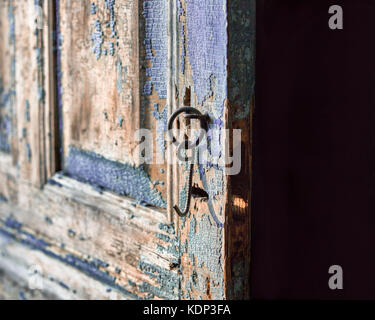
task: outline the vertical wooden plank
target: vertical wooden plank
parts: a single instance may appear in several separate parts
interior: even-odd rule
[[[12,155],[14,165],[17,161],[17,137],[15,133],[16,124],[15,109],[16,90],[15,85],[15,33],[15,16],[14,1],[8,0],[0,2],[0,152],[4,152]]]
[[[60,156],[60,138],[58,117],[57,94],[57,80],[56,47],[55,32],[56,28],[55,13],[55,1],[48,0],[43,7],[44,11],[43,22],[43,40],[44,44],[43,49],[45,72],[45,102],[46,100],[44,116],[45,130],[44,134],[45,140],[45,159],[46,179],[51,178],[55,173],[61,169]]]
[[[173,196],[167,188],[168,184],[167,180],[168,170],[166,162],[168,156],[166,148],[165,134],[167,123],[168,114],[173,106],[167,101],[171,99],[172,92],[168,90],[171,84],[168,72],[173,63],[173,58],[168,48],[174,40],[171,38],[172,34],[170,12],[173,1],[163,0],[141,0],[139,5],[140,21],[139,27],[140,59],[141,108],[142,118],[142,128],[147,128],[152,132],[153,140],[153,163],[148,166],[148,172],[152,180],[158,183],[157,187],[165,198]]]
[[[256,6],[255,0],[228,0],[228,65],[229,69],[228,76],[228,107],[229,119],[228,128],[232,130],[241,130],[241,170],[239,174],[229,176],[226,208],[227,226],[225,234],[226,242],[226,290],[228,299],[250,299],[250,287],[251,217],[251,194],[252,160],[251,156],[252,148],[252,118],[254,107],[255,63],[255,28]],[[233,153],[233,143],[230,143],[230,152]]]
[[[250,247],[250,206],[251,184],[251,116],[254,80],[254,49],[255,1],[227,0],[210,0],[206,2],[177,0],[178,30],[178,68],[179,76],[176,81],[179,92],[176,96],[178,107],[191,106],[209,114],[211,121],[209,129],[220,138],[216,142],[213,135],[208,149],[210,154],[208,163],[196,166],[193,179],[195,186],[207,192],[210,200],[206,201],[193,199],[189,216],[179,219],[179,234],[181,250],[182,288],[182,299],[249,299]],[[175,179],[173,184],[178,186],[179,202],[182,207],[186,201],[188,171],[183,163],[179,168],[179,180]],[[241,169],[239,173],[228,170],[234,163],[223,166],[226,157],[241,150]],[[234,129],[241,130],[241,148],[235,150],[234,141]],[[229,129],[230,134],[227,138],[222,129]]]
[[[16,55],[16,75],[17,83],[16,87],[17,95],[17,112],[19,148],[19,158],[20,178],[40,187],[45,182],[44,151],[44,114],[45,98],[44,75],[43,38],[43,29],[38,27],[38,15],[43,7],[43,1],[39,1],[35,4],[32,0],[25,2],[17,2],[15,6],[15,19],[16,23],[15,27]]]
[[[170,1],[168,8],[168,35],[169,33],[168,41],[168,63],[167,67],[168,71],[168,96],[167,98],[168,120],[174,111],[178,109],[178,102],[176,98],[177,94],[177,89],[176,84],[179,76],[178,65],[179,58],[178,57],[178,35],[177,31],[178,25],[178,15],[175,1]],[[174,225],[177,230],[178,224],[178,217],[175,216],[174,205],[178,198],[178,192],[177,188],[179,187],[176,160],[176,155],[169,141],[167,149],[167,165],[168,163],[167,172],[167,210],[170,223]]]
[[[177,0],[179,24],[178,32],[179,36],[179,62],[178,69],[180,74],[177,85],[179,90],[178,97],[180,107],[185,106],[195,107],[203,113],[208,113],[211,119],[210,129],[217,130],[226,128],[227,118],[226,114],[227,100],[227,17],[226,0],[192,1]],[[209,201],[193,199],[189,215],[185,218],[181,218],[179,224],[182,272],[182,299],[226,299],[225,270],[226,266],[225,247],[225,227],[229,227],[225,220],[225,203],[227,184],[224,169],[214,165],[215,157],[210,157],[208,163],[196,165],[194,175],[194,184],[209,194]],[[187,193],[187,172],[183,163],[180,167],[179,203],[182,207],[186,201]],[[223,143],[218,143],[213,151],[217,154],[222,154]]]

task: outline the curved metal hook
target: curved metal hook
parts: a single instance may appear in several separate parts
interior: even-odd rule
[[[194,159],[190,165],[188,181],[188,191],[187,198],[185,206],[185,208],[182,212],[178,205],[176,205],[173,207],[174,209],[180,217],[184,217],[187,216],[188,213],[190,208],[192,193],[192,184],[194,169]],[[179,148],[180,149],[183,144],[181,144]],[[180,151],[181,150],[177,151],[180,152]],[[194,154],[193,157],[194,158]]]
[[[196,119],[200,120],[202,130],[199,137],[195,142],[191,143],[189,142],[187,149],[191,149],[199,145],[200,143],[204,138],[207,132],[208,128],[209,115],[205,114],[203,115],[198,109],[191,107],[182,107],[174,112],[169,119],[167,129],[168,127],[168,133],[173,143],[179,142],[178,141],[174,136],[172,131],[174,122],[180,114],[186,113],[185,119]],[[186,141],[181,142],[185,144]]]
[[[192,188],[194,168],[195,148],[199,146],[200,142],[204,139],[208,129],[208,123],[209,117],[207,114],[203,115],[200,111],[195,108],[189,107],[184,107],[175,111],[171,116],[168,122],[168,133],[171,137],[174,144],[178,141],[173,135],[172,130],[174,121],[176,120],[178,116],[184,113],[188,113],[185,117],[187,119],[196,119],[200,120],[202,130],[198,139],[194,142],[190,142],[186,136],[184,141],[179,144],[178,151],[177,155],[181,155],[182,150],[189,150],[191,149],[193,153],[192,157],[192,161],[190,165],[188,183],[188,193],[185,208],[182,212],[178,205],[173,206],[174,209],[180,217],[186,217],[190,209],[191,200],[192,194]],[[184,161],[188,161],[187,155]]]

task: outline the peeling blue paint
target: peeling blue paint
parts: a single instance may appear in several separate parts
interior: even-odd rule
[[[168,270],[166,270],[143,261],[140,261],[139,265],[139,269],[152,278],[156,279],[159,286],[152,286],[151,284],[144,282],[138,287],[141,292],[146,292],[150,293],[154,296],[164,299],[169,299],[171,300],[179,298],[180,284],[180,278],[177,274],[172,273]],[[151,296],[148,298],[152,298]]]
[[[159,151],[163,156],[164,154],[166,149],[166,145],[165,134],[168,128],[167,129],[168,122],[167,124],[168,108],[164,107],[163,111],[159,112],[159,105],[155,103],[154,106],[153,115],[156,121],[157,121],[156,132],[157,133],[156,140]]]
[[[23,291],[19,291],[19,296],[20,300],[26,301],[27,299]]]
[[[22,128],[22,138],[25,139],[27,138],[27,128]]]
[[[203,188],[209,193],[209,196],[208,205],[210,213],[218,228],[224,228],[224,224],[220,221],[214,208],[212,200],[213,201],[214,200],[217,193],[224,190],[224,187],[222,183],[224,178],[220,177],[216,177],[216,179],[210,181],[212,182],[208,183],[206,174],[204,172],[204,166],[200,165],[200,177],[203,184]],[[217,172],[223,172],[216,169],[213,169]]]
[[[99,268],[100,267],[104,268],[108,268],[109,266],[109,264],[99,259],[95,258],[91,260],[91,263],[95,266]]]
[[[167,44],[168,41],[167,36],[167,0],[145,0],[143,4],[143,15],[145,19],[145,38],[144,43],[146,52],[146,56],[145,58],[151,62],[151,67],[146,67],[146,76],[149,78],[146,82],[144,89],[144,95],[152,95],[154,89],[157,92],[160,99],[167,99],[167,55],[168,57]]]
[[[198,0],[190,0],[186,2],[187,30],[188,36],[187,43],[189,59],[193,72],[194,90],[197,96],[199,104],[203,105],[205,100],[214,94],[211,89],[213,85],[212,80],[215,79],[215,104],[213,110],[209,110],[214,118],[222,118],[224,105],[227,94],[227,23],[226,0],[208,0],[204,1]]]
[[[50,217],[46,216],[45,218],[45,222],[50,225],[53,225],[53,221]]]
[[[156,233],[155,236],[163,241],[167,242],[171,242],[171,238],[163,234]]]
[[[127,72],[128,74],[127,66],[125,66],[123,67],[122,61],[118,58],[117,62],[116,63],[117,78],[116,83],[117,91],[119,95],[123,92],[123,88],[127,81]]]
[[[211,276],[210,279],[211,285],[210,285],[212,297],[215,299],[221,299],[225,296],[224,289],[224,281],[223,258],[221,253],[223,242],[223,229],[215,227],[217,226],[211,223],[208,215],[204,215],[198,222],[193,216],[190,221],[190,227],[189,240],[187,246],[188,253],[191,261],[196,261],[196,267],[203,268],[207,268],[210,272]],[[200,292],[205,292],[206,283],[206,279],[199,271],[196,275],[195,279],[192,279],[192,285],[196,286]]]
[[[5,226],[11,229],[20,230],[22,228],[22,224],[15,220],[10,217],[7,217],[5,222]]]
[[[111,29],[111,37],[114,38],[116,37],[117,33],[117,32],[115,29],[116,24],[115,17],[114,4],[115,6],[115,0],[105,0],[105,7],[108,11],[109,9],[110,17],[109,26]]]
[[[43,57],[44,44],[43,31],[39,29],[36,27],[34,31],[35,36],[37,45],[33,48],[36,52],[36,56],[37,68],[38,71],[37,76],[37,88],[38,98],[39,108],[43,108],[45,103],[45,99],[44,76],[44,55]],[[35,5],[41,8],[43,8],[43,0],[34,0]]]
[[[69,228],[68,233],[69,237],[74,238],[76,236],[76,232],[74,230],[70,229]]]
[[[10,152],[10,146],[11,124],[11,120],[9,116],[12,107],[11,102],[11,98],[12,94],[10,91],[6,92],[2,84],[2,80],[0,77],[0,150],[6,152]]]
[[[128,284],[133,287],[136,287],[137,286],[136,283],[132,282],[134,281],[128,280]]]
[[[8,200],[4,195],[0,193],[0,202],[7,203],[8,201]]]
[[[119,116],[118,119],[119,127],[122,128],[123,126],[124,121],[125,121],[123,117]]]
[[[101,270],[92,263],[88,262],[69,254],[63,255],[58,255],[49,248],[50,244],[40,239],[35,238],[33,235],[21,230],[20,223],[19,223],[11,219],[10,228],[4,224],[5,227],[17,231],[17,235],[16,235],[5,229],[0,227],[0,234],[9,239],[17,241],[35,250],[41,251],[48,256],[64,263],[79,270],[85,274],[115,289],[124,294],[139,300],[139,297],[124,288],[116,283],[116,278]],[[68,287],[61,282],[58,284]]]
[[[115,46],[114,42],[108,40],[102,28],[102,23],[97,17],[94,24],[94,30],[91,36],[91,40],[93,44],[92,50],[98,61],[102,55],[107,56],[107,55],[114,56],[115,54]],[[116,27],[115,12],[115,0],[104,0],[104,7],[109,13],[110,18],[104,27],[110,28],[111,33],[110,36],[111,39],[118,39]],[[90,11],[91,15],[96,15],[98,11],[98,8],[94,2],[91,4]],[[107,47],[102,47],[106,41]]]
[[[180,65],[181,73],[184,74],[185,72],[185,67],[186,49],[186,45],[185,28],[183,24],[184,23],[180,23],[180,40],[181,48],[180,61]],[[180,18],[183,16],[185,16],[185,11],[182,5],[181,0],[176,0],[177,4],[178,17]]]
[[[227,100],[228,65],[227,0],[188,0],[186,4],[186,23],[185,38],[180,35],[180,43],[186,41],[187,53],[192,70],[193,91],[196,95],[198,103],[203,110],[209,114],[212,120],[209,129],[220,129],[225,126],[224,110]],[[181,230],[189,230],[188,238],[180,247],[180,254],[187,253],[193,269],[190,274],[191,275],[186,281],[186,287],[184,291],[184,298],[189,299],[196,295],[192,292],[202,293],[202,299],[208,290],[207,283],[209,281],[210,296],[214,299],[223,299],[225,295],[223,260],[222,254],[224,234],[223,223],[219,220],[220,213],[214,210],[223,210],[214,206],[214,201],[223,201],[222,197],[224,189],[222,172],[211,158],[206,165],[200,165],[198,169],[204,188],[209,194],[208,207],[210,213],[200,212],[188,219],[183,219],[180,226]],[[217,144],[212,144],[212,136],[208,140],[208,146],[211,152],[220,158],[222,151],[222,140],[219,135]],[[186,199],[186,190],[183,189],[180,194],[180,202],[184,203]],[[200,270],[208,270],[209,277]],[[207,170],[212,178],[208,181]]]
[[[64,283],[65,282],[59,281],[58,284],[63,288],[69,291],[70,291],[70,290],[69,286]]]
[[[32,159],[32,154],[31,147],[29,143],[26,143],[26,156],[29,163],[31,163]]]
[[[80,181],[111,190],[117,194],[129,196],[135,199],[141,204],[152,205],[157,207],[166,208],[166,203],[157,189],[155,189],[149,176],[142,168],[120,163],[106,159],[100,155],[90,152],[84,151],[71,147],[64,172],[74,178]]]
[[[166,243],[163,245],[157,243],[157,251],[163,254],[167,253],[171,255],[172,256],[171,260],[171,264],[179,266],[180,264],[180,248],[179,244],[178,237],[176,237],[176,231],[173,224],[169,225],[165,224],[159,224],[159,229],[162,231],[167,232],[170,236],[159,233],[154,234],[159,239]]]
[[[63,185],[54,179],[50,179],[46,182],[50,185],[56,186],[61,188],[62,186],[63,188]]]
[[[90,12],[91,15],[95,15],[97,13],[97,9],[98,9],[96,5],[94,4],[96,3],[91,3]]]
[[[102,30],[100,21],[97,18],[95,21],[95,30],[92,34],[91,36],[91,40],[93,43],[92,52],[96,55],[96,59],[100,59],[102,52],[102,46],[104,42],[104,34]]]
[[[108,41],[108,46],[109,54],[110,56],[114,56],[115,50],[114,43],[110,41],[109,43]]]
[[[9,88],[4,88],[2,79],[0,74],[0,151],[8,153],[11,151],[11,138],[14,133],[15,129],[12,125],[12,117],[15,112],[14,108],[15,104],[15,100],[16,92],[15,90],[16,86],[15,78],[16,74],[16,62],[15,55],[16,51],[15,40],[15,11],[14,4],[13,0],[8,1],[8,21],[9,25],[8,36],[8,40],[10,56],[9,67],[9,71],[10,79]]]

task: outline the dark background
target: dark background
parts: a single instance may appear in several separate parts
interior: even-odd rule
[[[254,118],[254,161],[253,166],[252,241],[251,290],[254,299],[375,299],[375,114],[375,1],[357,0],[344,1],[294,0],[257,0],[257,54],[256,77],[256,104]],[[342,265],[344,273],[344,290],[331,291],[328,286],[328,268],[335,264]],[[332,30],[327,26],[331,15],[327,12],[331,5],[342,5],[344,12],[344,30]]]

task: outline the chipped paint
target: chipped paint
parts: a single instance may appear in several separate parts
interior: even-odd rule
[[[16,71],[16,65],[15,54],[16,50],[15,43],[15,10],[13,0],[9,0],[8,7],[8,21],[9,25],[8,36],[9,50],[10,55],[9,68],[10,82],[8,88],[4,88],[3,83],[1,76],[0,77],[0,151],[7,152],[7,153],[11,151],[11,139],[14,129],[12,125],[12,117],[15,112],[14,108],[15,104],[15,99],[16,93],[15,89],[16,85],[15,79]]]
[[[167,99],[167,39],[167,0],[145,0],[143,4],[143,15],[145,19],[145,35],[144,44],[146,52],[146,56],[145,59],[150,61],[151,66],[146,68],[146,75],[148,79],[145,84],[144,89],[144,95],[152,95],[153,91],[156,91],[160,99]]]
[[[11,99],[12,92],[5,90],[2,84],[2,80],[0,77],[0,150],[6,152],[10,152],[10,143],[11,127],[11,123],[10,114],[12,106]]]
[[[202,204],[196,203],[187,217],[180,220],[179,228],[182,281],[182,299],[223,299],[227,296],[225,291],[224,248],[224,219],[223,215],[224,195],[226,189],[224,172],[218,166],[214,156],[221,157],[223,153],[223,139],[219,137],[208,137],[207,144],[211,155],[206,164],[199,166],[194,175],[200,177],[200,187],[208,193],[209,200]],[[181,49],[180,54],[185,54],[184,68],[180,68],[180,73],[185,81],[185,85],[191,88],[192,97],[191,102],[201,110],[208,113],[211,119],[209,129],[223,129],[226,125],[224,109],[227,105],[228,57],[227,8],[228,4],[226,0],[208,0],[203,2],[198,0],[177,0],[177,8],[180,19],[179,43]],[[180,186],[181,190],[179,199],[180,203],[185,203],[187,194],[186,189]]]
[[[185,30],[185,26],[181,21],[183,16],[184,18],[186,14],[182,4],[181,0],[176,0],[177,4],[177,12],[180,22],[180,39],[181,43],[180,64],[180,70],[183,75],[185,72],[185,67],[186,49],[186,43]]]
[[[26,301],[27,299],[23,291],[21,291],[20,290],[19,295],[20,300]]]
[[[159,228],[160,230],[169,234],[169,236],[161,233],[156,233],[155,235],[156,237],[164,242],[164,245],[163,245],[159,243],[157,245],[157,251],[162,254],[167,253],[171,255],[171,260],[170,264],[176,267],[174,268],[176,268],[181,265],[180,256],[180,248],[178,238],[176,233],[175,226],[172,224],[169,225],[165,224],[159,224]]]
[[[4,195],[0,193],[0,202],[8,203],[6,202],[8,202],[8,200]]]
[[[139,287],[140,292],[147,292],[153,295],[147,298],[153,298],[153,296],[164,299],[169,299],[173,300],[179,298],[180,284],[180,277],[176,274],[172,273],[168,270],[166,270],[148,263],[141,260],[139,264],[139,269],[143,271],[147,275],[156,280],[159,286],[154,286],[148,283],[143,282]]]
[[[92,47],[92,51],[95,55],[98,61],[102,55],[107,56],[109,53],[109,56],[115,56],[115,45],[113,41],[108,39],[119,39],[116,28],[115,9],[115,0],[104,0],[104,9],[108,11],[109,17],[109,21],[106,21],[105,28],[110,28],[110,34],[108,37],[106,32],[103,31],[103,22],[96,18],[93,25],[94,30],[91,35]],[[98,6],[93,2],[90,7],[90,14],[95,17],[98,13]]]
[[[98,9],[96,5],[94,4],[96,3],[91,3],[90,12],[91,15],[95,15],[96,14]]]
[[[102,46],[104,42],[104,34],[102,30],[101,23],[97,18],[95,21],[95,30],[92,34],[91,36],[91,40],[93,44],[92,51],[95,55],[97,60],[99,60],[102,54]]]
[[[164,155],[166,148],[165,132],[167,131],[167,116],[168,108],[164,107],[163,111],[159,111],[159,105],[155,103],[154,106],[153,114],[154,118],[157,122],[157,126],[156,131],[157,135],[156,137],[156,141],[159,151],[162,155]]]
[[[117,91],[119,95],[123,92],[123,89],[127,81],[127,72],[128,74],[127,66],[124,66],[124,68],[122,62],[118,57],[118,59],[116,62],[117,80],[116,83]]]
[[[25,149],[26,151],[26,156],[29,163],[31,163],[32,159],[32,152],[31,147],[29,143],[26,143]]]
[[[65,170],[65,173],[78,180],[84,182],[97,186],[108,189],[118,194],[129,196],[137,200],[140,204],[147,205],[152,205],[157,207],[166,208],[166,203],[159,191],[155,189],[149,176],[141,167],[137,167],[127,164],[123,164],[109,160],[95,153],[84,151],[71,147],[69,153]]]
[[[212,222],[207,214],[203,214],[203,216],[198,219],[194,217],[190,218],[189,234],[189,238],[184,248],[187,253],[192,264],[193,271],[188,286],[191,286],[191,290],[195,289],[199,292],[204,293],[207,291],[207,278],[209,273],[209,282],[210,294],[213,299],[222,299],[225,297],[224,286],[224,276],[222,250],[223,242],[223,229],[219,228]],[[201,271],[206,270],[205,273]]]
[[[179,274],[163,268],[154,265],[148,262],[146,258],[142,257],[138,265],[139,269],[155,281],[151,284],[144,281],[138,284],[128,279],[128,284],[135,289],[136,292],[146,294],[140,296],[129,291],[117,282],[117,278],[104,269],[108,268],[109,264],[99,259],[95,258],[88,260],[80,258],[68,253],[63,253],[55,248],[52,244],[36,237],[23,229],[23,225],[9,216],[5,221],[0,220],[0,234],[10,241],[16,241],[35,250],[37,250],[52,258],[64,263],[78,270],[108,286],[107,292],[117,290],[126,295],[136,299],[152,299],[156,297],[163,299],[179,299],[180,285],[180,278]],[[65,289],[73,292],[74,290],[63,282],[50,278],[51,281],[54,281]],[[116,267],[115,271],[118,275],[122,271]]]
[[[207,111],[211,112],[213,117],[221,119],[223,115],[224,103],[227,96],[227,28],[226,0],[207,0],[203,2],[199,0],[189,0],[186,4],[187,26],[187,33],[188,37],[187,42],[189,60],[192,68],[193,76],[194,88],[199,104],[204,105],[205,100],[214,95],[212,89],[213,81],[215,81],[215,99],[214,106]]]
[[[70,254],[62,254],[55,252],[51,244],[41,239],[36,238],[35,236],[23,230],[22,229],[22,224],[9,217],[5,222],[0,220],[0,225],[3,225],[3,227],[0,226],[0,234],[11,240],[17,241],[26,246],[30,247],[31,249],[40,251],[49,256],[79,270],[85,274],[115,289],[124,294],[139,300],[139,297],[125,289],[125,288],[116,283],[116,278],[101,270],[99,266],[91,262],[79,258]],[[65,289],[70,290],[67,286],[60,282],[60,283]]]

